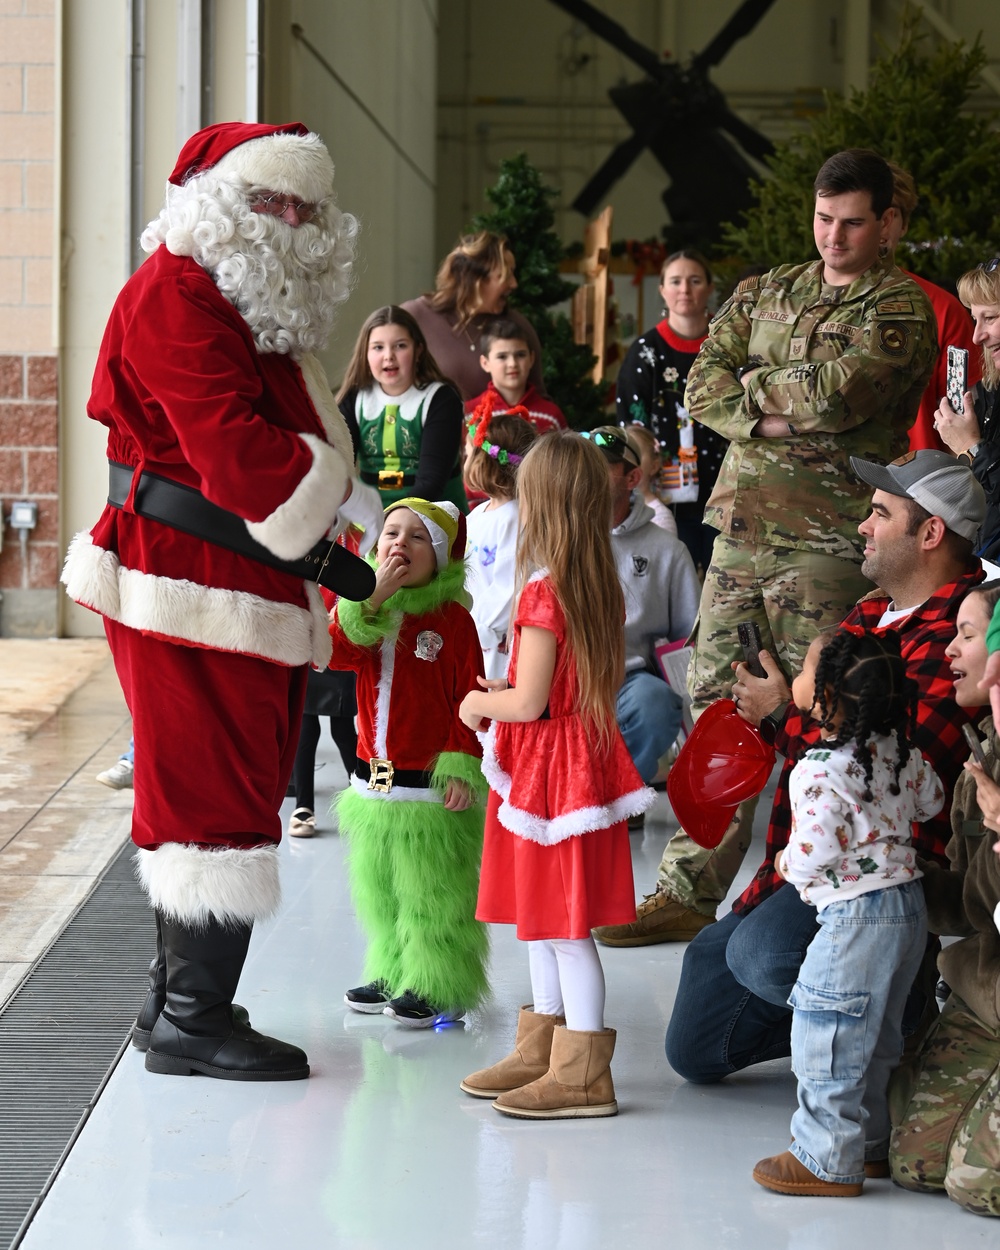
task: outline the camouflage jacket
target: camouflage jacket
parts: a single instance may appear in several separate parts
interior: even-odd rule
[[[687,380],[686,405],[694,418],[732,441],[705,513],[705,522],[737,540],[818,551],[860,562],[857,526],[869,512],[871,488],[853,478],[848,462],[851,454],[885,463],[902,454],[937,355],[937,329],[932,308],[918,285],[896,268],[879,263],[847,287],[823,286],[821,260],[806,265],[778,267],[763,277],[745,280],[717,314]],[[751,430],[763,414],[761,405],[785,418],[795,433],[785,438],[751,438]],[[761,368],[745,392],[735,374],[744,365]]]
[[[964,940],[947,945],[939,957],[939,967],[949,986],[984,1023],[994,1030],[1000,1025],[1000,935],[997,917],[1000,900],[1000,857],[992,851],[995,835],[984,826],[974,775],[964,771],[956,783],[951,811],[952,836],[947,848],[951,872],[934,864],[919,863],[924,870],[929,930],[947,936],[961,936]],[[989,775],[995,780],[1000,772],[1000,740],[989,716],[978,727],[987,738],[983,744]]]

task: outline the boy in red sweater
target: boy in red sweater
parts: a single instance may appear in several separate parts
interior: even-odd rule
[[[566,420],[558,405],[541,395],[528,381],[535,357],[517,324],[508,318],[498,317],[487,324],[480,339],[480,365],[490,375],[491,381],[486,390],[465,404],[465,413],[470,416],[485,401],[489,401],[491,415],[503,414],[519,406],[525,409],[525,417],[540,435],[567,428]]]

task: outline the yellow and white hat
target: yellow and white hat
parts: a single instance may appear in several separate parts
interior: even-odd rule
[[[446,568],[450,560],[460,560],[464,558],[466,543],[466,527],[465,518],[456,505],[450,501],[433,502],[417,497],[408,497],[390,504],[384,511],[386,516],[394,509],[405,507],[420,515],[430,535],[439,573]]]

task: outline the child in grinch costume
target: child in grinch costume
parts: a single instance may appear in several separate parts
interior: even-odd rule
[[[358,761],[350,786],[335,803],[340,828],[349,840],[348,866],[355,909],[368,940],[364,985],[348,991],[344,1000],[353,1011],[385,1014],[410,1027],[422,1028],[457,1019],[484,998],[488,944],[485,927],[475,920],[486,792],[478,740],[457,718],[458,705],[484,671],[475,623],[465,606],[465,520],[454,504],[413,498],[390,504],[375,552],[376,589],[365,603],[339,602],[332,623],[333,667],[355,670],[358,681]]]

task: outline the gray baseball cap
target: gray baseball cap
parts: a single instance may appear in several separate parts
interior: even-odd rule
[[[858,477],[871,486],[887,493],[912,499],[932,515],[940,517],[948,529],[970,540],[974,540],[985,517],[986,504],[984,491],[969,467],[942,451],[927,449],[909,453],[885,466],[850,456],[851,468]]]

